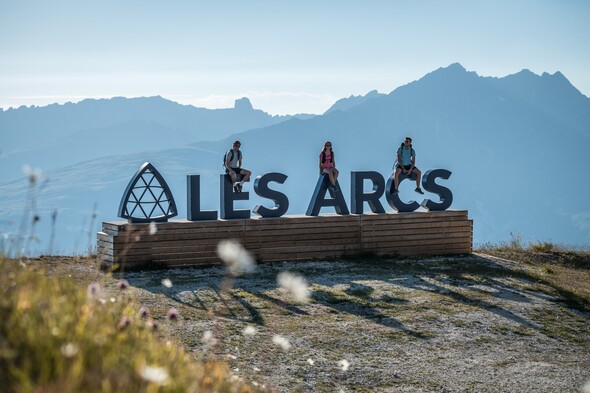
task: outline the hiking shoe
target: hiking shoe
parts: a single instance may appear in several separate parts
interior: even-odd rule
[[[333,189],[336,193],[337,192],[339,191],[339,188],[335,185],[334,184]]]
[[[424,193],[421,189],[420,187],[419,187],[415,189],[415,193],[416,192],[420,194],[424,194]]]
[[[238,193],[242,192],[242,186],[243,185],[239,184],[236,186],[237,190]]]

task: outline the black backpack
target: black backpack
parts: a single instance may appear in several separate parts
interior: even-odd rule
[[[231,162],[234,158],[234,150],[232,149],[231,148],[228,152],[230,153],[230,157],[229,161]],[[223,159],[222,166],[227,169],[225,165],[227,153],[223,155]],[[242,154],[240,150],[238,150],[238,159],[240,159],[242,158]]]

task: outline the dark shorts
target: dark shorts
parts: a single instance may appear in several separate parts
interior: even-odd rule
[[[238,175],[239,175],[242,169],[240,168],[228,168],[230,169],[226,169],[226,173],[229,174],[230,172],[230,170],[237,174]]]
[[[398,163],[396,169],[399,168],[401,169],[402,167],[404,170],[408,170],[413,166],[411,165],[400,165]],[[414,168],[414,169],[418,169],[415,165]]]

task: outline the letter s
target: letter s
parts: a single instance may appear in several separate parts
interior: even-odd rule
[[[423,176],[422,181],[422,185],[425,190],[435,194],[438,194],[441,201],[440,203],[434,202],[429,199],[424,199],[421,206],[430,211],[443,211],[449,208],[453,200],[453,198],[451,190],[435,183],[435,179],[439,177],[446,180],[451,176],[452,172],[445,169],[434,169],[426,172]]]
[[[256,177],[254,184],[254,189],[257,195],[275,201],[275,207],[270,209],[262,206],[263,205],[256,205],[253,212],[263,217],[280,217],[285,214],[289,206],[289,202],[286,195],[275,190],[271,190],[268,186],[268,182],[276,182],[282,185],[288,177],[280,173],[272,172]]]

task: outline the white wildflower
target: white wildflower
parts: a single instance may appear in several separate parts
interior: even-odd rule
[[[205,331],[201,340],[205,347],[211,347],[217,344],[217,339],[215,339],[212,332],[208,330],[206,331]]]
[[[227,356],[229,359],[236,360],[237,358],[236,356],[231,354],[227,354]]]
[[[313,360],[310,358],[308,358],[307,361],[308,364],[312,366],[315,364],[314,360]]]
[[[115,303],[116,302],[116,298],[115,297],[111,297],[110,300],[111,303]]]
[[[31,185],[35,185],[39,180],[42,175],[42,171],[38,168],[33,170],[32,167],[27,164],[23,165],[22,169],[24,173],[27,177]]]
[[[156,234],[157,230],[157,227],[156,222],[152,221],[149,225],[149,235],[153,235]]]
[[[60,347],[61,352],[64,357],[71,358],[75,356],[76,356],[79,351],[79,347],[76,344],[72,343],[68,343]]]
[[[288,339],[279,335],[274,335],[272,339],[272,341],[275,345],[280,346],[283,350],[288,351],[291,347],[291,345]]]
[[[347,371],[350,365],[350,363],[345,359],[338,361],[338,365],[341,369],[343,371]]]
[[[167,288],[171,288],[173,286],[172,281],[168,278],[166,278],[161,281],[161,284]]]
[[[145,366],[140,369],[139,375],[146,381],[155,383],[159,385],[163,385],[167,384],[169,377],[168,373],[165,369],[160,367]]]
[[[281,289],[289,294],[295,301],[300,302],[308,302],[310,294],[306,280],[302,277],[298,275],[288,272],[281,272],[277,277],[277,282]]]
[[[247,325],[243,330],[243,335],[246,336],[254,336],[257,332],[256,328],[250,325]]]
[[[217,253],[220,258],[225,264],[232,275],[238,276],[242,274],[252,272],[255,266],[255,261],[245,248],[239,243],[233,240],[224,240],[219,242],[217,248]]]

